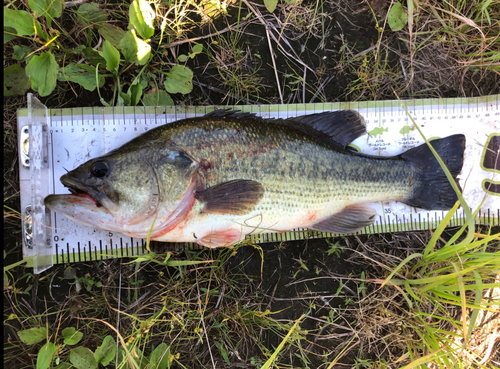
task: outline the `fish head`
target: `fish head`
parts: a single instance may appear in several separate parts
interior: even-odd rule
[[[88,161],[60,178],[61,183],[70,190],[71,195],[51,195],[45,198],[45,206],[66,216],[78,223],[100,229],[119,232],[137,237],[145,237],[149,229],[155,221],[157,226],[165,226],[173,214],[179,215],[179,208],[194,196],[194,183],[195,173],[198,166],[187,154],[172,145],[148,143],[139,147],[123,147],[108,154]]]

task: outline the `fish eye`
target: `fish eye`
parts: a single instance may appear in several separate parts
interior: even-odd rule
[[[99,161],[95,163],[94,163],[91,169],[91,171],[92,175],[98,178],[102,178],[103,177],[107,174],[109,169],[108,165],[105,162]]]

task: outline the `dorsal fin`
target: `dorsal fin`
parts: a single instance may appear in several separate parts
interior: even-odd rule
[[[340,111],[325,112],[301,116],[287,119],[290,121],[296,122],[310,127],[324,134],[329,138],[345,147],[357,138],[367,133],[366,129],[366,125],[362,116],[357,111],[351,110],[338,110]]]
[[[226,109],[218,109],[206,114],[205,117],[223,117],[230,118],[228,117],[235,118],[252,118],[258,120],[263,120],[263,118],[259,117],[254,113],[246,112],[242,112],[238,110]]]
[[[235,118],[239,119],[244,118],[271,123],[287,125],[303,132],[317,137],[325,141],[330,140],[344,148],[357,138],[367,133],[364,119],[357,111],[351,110],[328,111],[326,112],[311,114],[285,119],[267,119],[248,112],[241,112],[237,110],[225,109],[219,109],[206,114],[207,117],[212,117]]]

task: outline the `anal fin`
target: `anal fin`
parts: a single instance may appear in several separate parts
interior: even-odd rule
[[[254,207],[262,198],[265,191],[263,185],[256,181],[239,179],[222,183],[204,190],[198,191],[195,195],[196,199],[204,203],[202,212],[206,213],[221,214],[243,215],[252,211]]]
[[[200,239],[197,240],[197,243],[203,246],[212,248],[221,247],[232,247],[236,243],[241,240],[245,236],[239,230],[230,228],[225,230],[219,231],[215,231],[204,236]]]
[[[339,212],[319,222],[309,226],[309,228],[317,231],[333,233],[344,234],[357,232],[365,227],[370,225],[375,221],[376,213],[374,209],[360,204],[348,206]]]

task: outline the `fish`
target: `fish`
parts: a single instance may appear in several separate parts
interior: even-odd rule
[[[382,201],[398,201],[413,207],[430,210],[448,210],[457,202],[457,196],[447,177],[427,144],[413,148],[399,155],[388,157],[366,155],[351,149],[348,145],[357,138],[367,134],[366,125],[362,116],[355,110],[330,111],[285,119],[266,119],[253,114],[229,110],[217,110],[203,116],[183,119],[152,129],[104,155],[90,160],[63,175],[59,180],[71,193],[50,195],[43,200],[46,207],[88,227],[114,232],[132,237],[167,242],[193,242],[206,247],[230,247],[243,240],[247,235],[271,232],[282,232],[300,228],[339,234],[354,233],[374,223],[377,213],[369,204]],[[455,182],[462,169],[465,146],[465,135],[456,134],[429,142],[445,163]]]

